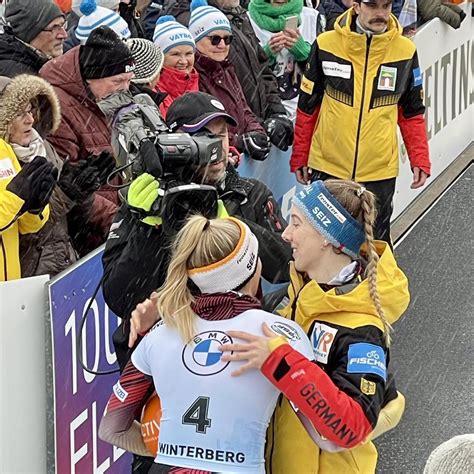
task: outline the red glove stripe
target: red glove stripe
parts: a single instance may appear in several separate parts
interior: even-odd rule
[[[262,367],[262,372],[309,420],[321,435],[340,446],[348,448],[352,448],[363,442],[373,429],[360,404],[338,388],[326,373],[319,367],[288,345],[283,345],[275,349],[267,359]],[[282,367],[286,367],[287,371],[280,379],[275,378]]]
[[[298,108],[297,111],[294,133],[294,141],[291,158],[290,159],[290,168],[291,172],[295,172],[298,169],[306,165],[307,167],[310,148],[313,135],[320,111],[320,106],[317,106],[312,114],[307,114]]]

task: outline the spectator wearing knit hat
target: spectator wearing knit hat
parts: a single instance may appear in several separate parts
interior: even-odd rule
[[[196,69],[199,74],[199,89],[216,97],[223,103],[227,112],[237,120],[237,127],[230,127],[230,141],[232,146],[236,146],[239,151],[246,153],[253,159],[262,160],[266,159],[270,150],[270,141],[265,131],[248,105],[232,64],[228,57],[231,42],[233,38],[230,23],[226,16],[218,9],[208,6],[206,0],[192,0],[189,29],[196,43]]]
[[[92,31],[101,26],[106,26],[110,28],[122,39],[128,39],[131,35],[128,25],[124,19],[117,13],[109,9],[98,6],[95,0],[84,0],[81,4],[81,11],[83,15],[79,20],[75,33],[76,36],[82,44],[84,44]]]
[[[126,39],[132,36],[127,22],[120,16],[119,9],[120,2],[116,0],[74,0],[72,3],[72,10],[68,17],[68,37],[65,43],[65,52],[80,44],[84,44],[88,36],[93,29],[102,26],[107,26],[114,30],[120,37]]]
[[[132,54],[135,64],[134,76],[131,82],[130,91],[133,96],[144,93],[150,96],[157,106],[160,106],[167,94],[158,90],[154,90],[159,79],[163,64],[164,56],[159,46],[150,41],[143,38],[132,38],[125,41]]]
[[[199,75],[194,67],[195,57],[195,42],[189,30],[178,22],[171,16],[164,16],[158,20],[155,28],[153,37],[154,43],[160,47],[164,55],[164,66],[161,73],[156,90],[167,93],[167,94],[160,106],[160,112],[165,119],[169,107],[176,98],[187,92],[199,91]]]
[[[67,35],[65,17],[58,5],[52,0],[10,0],[5,9],[5,20],[7,24],[4,29],[4,33],[0,35],[0,75],[12,77],[22,73],[37,74],[40,69],[49,59],[63,55],[63,44]]]
[[[465,474],[474,472],[474,434],[464,434],[452,438],[438,446],[430,455],[424,469],[423,474]]]
[[[123,40],[118,37],[110,28],[102,26],[92,31],[84,45],[72,49],[59,58],[52,60],[40,71],[40,75],[52,84],[59,99],[63,115],[61,123],[55,134],[50,137],[50,141],[62,159],[68,159],[73,162],[86,159],[92,155],[96,156],[104,152],[111,153],[111,131],[109,122],[98,107],[96,102],[116,91],[128,90],[135,68],[132,53]],[[105,239],[111,222],[117,208],[118,200],[117,192],[104,185],[96,195],[90,216],[80,215],[77,220],[84,233],[79,236],[76,242],[76,246],[82,255],[101,244]]]
[[[133,38],[126,41],[126,43],[132,54],[135,64],[134,76],[131,81],[136,84],[142,84],[150,89],[154,89],[158,81],[164,60],[164,56],[159,46],[150,41],[143,38]]]

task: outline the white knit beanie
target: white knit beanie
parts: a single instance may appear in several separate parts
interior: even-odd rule
[[[143,84],[147,84],[155,80],[158,76],[161,70],[163,64],[164,58],[163,54],[159,46],[148,40],[143,38],[131,38],[126,41],[126,43],[132,53],[135,64],[134,77],[132,78],[132,82]]]
[[[466,434],[464,435],[456,436],[438,446],[430,455],[424,469],[424,474],[461,474],[474,473],[474,434]]]
[[[75,33],[76,36],[81,43],[84,44],[92,31],[101,26],[107,26],[113,30],[121,39],[128,39],[131,35],[127,22],[117,13],[109,9],[97,5],[96,0],[83,0],[81,4],[81,11],[83,15],[79,20]]]
[[[101,7],[107,8],[113,10],[119,5],[120,1],[121,0],[96,0],[97,5]],[[80,9],[81,4],[84,0],[73,0],[72,3],[71,7],[73,12],[80,17],[84,16]]]
[[[196,43],[216,30],[224,30],[231,33],[231,26],[229,21],[225,15],[221,11],[216,8],[209,6],[206,0],[193,0],[190,8],[191,12],[189,24],[189,29]]]
[[[195,42],[189,30],[184,26],[176,21],[174,17],[170,15],[162,16],[157,20],[154,32],[153,39],[154,43],[159,46],[164,54],[174,47],[184,45],[192,46],[195,50]]]

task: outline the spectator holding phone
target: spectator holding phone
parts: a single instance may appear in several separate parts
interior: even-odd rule
[[[199,74],[199,90],[215,96],[223,105],[228,113],[236,119],[237,125],[229,127],[230,135],[230,144],[237,148],[239,152],[248,154],[252,159],[262,161],[268,157],[271,145],[269,137],[257,118],[250,108],[246,100],[241,86],[232,63],[229,59],[230,45],[233,39],[232,29],[229,20],[221,11],[208,5],[206,0],[193,0],[191,4],[191,13],[189,25],[189,30],[196,44],[196,56],[195,67]]]
[[[265,0],[251,0],[248,13],[254,31],[269,59],[275,76],[276,76],[282,101],[291,117],[294,118],[296,114],[297,99],[303,70],[310,53],[311,46],[318,33],[322,31],[321,18],[317,10],[303,6],[303,0],[273,0],[269,2]]]

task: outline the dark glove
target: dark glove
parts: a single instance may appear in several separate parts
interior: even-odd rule
[[[465,14],[464,10],[461,9],[460,13],[459,11],[460,20],[461,24],[466,17],[466,12]]]
[[[92,155],[88,158],[89,164],[97,170],[99,182],[101,186],[106,184],[109,177],[115,169],[116,165],[115,159],[108,151],[104,151],[97,155]]]
[[[91,165],[90,161],[86,160],[81,160],[76,163],[71,163],[67,160],[64,164],[58,181],[58,184],[62,191],[71,199],[77,201],[82,201],[97,190],[100,186],[99,173],[96,167]]]
[[[57,180],[58,174],[58,169],[51,164],[43,157],[37,156],[30,162],[23,166],[21,170],[8,184],[6,189],[16,195],[25,202],[18,213],[21,214],[27,212],[39,214],[44,208],[49,200]]]
[[[264,133],[256,131],[248,132],[243,134],[238,137],[236,145],[239,151],[247,153],[251,158],[256,160],[261,161],[265,160],[268,156],[270,151],[270,141],[268,136]]]
[[[294,133],[294,129],[293,124],[286,116],[282,115],[276,115],[264,121],[264,127],[270,139],[271,143],[281,150],[286,152],[293,143]]]

